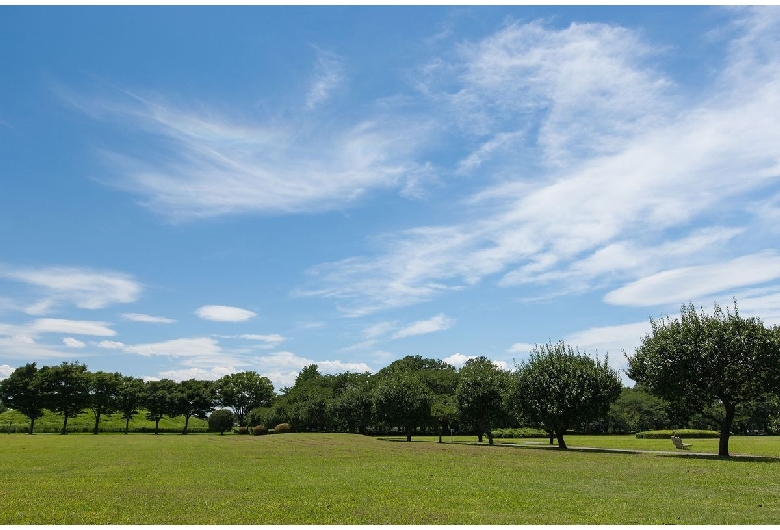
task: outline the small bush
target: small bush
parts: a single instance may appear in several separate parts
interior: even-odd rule
[[[645,431],[636,434],[636,439],[670,439],[672,435],[676,434],[682,438],[719,438],[720,434],[716,431],[692,429],[678,429],[674,430],[667,430]]]
[[[514,439],[523,438],[534,438],[547,437],[548,435],[544,430],[524,427],[522,428],[500,428],[492,430],[494,438],[510,438]]]
[[[276,425],[274,429],[274,433],[288,433],[292,431],[291,427],[289,423],[283,423]]]
[[[240,426],[237,431],[238,434],[241,435],[247,435],[249,434],[249,430],[248,427],[244,426]]]
[[[258,425],[252,428],[252,434],[256,436],[260,435],[264,435],[268,434],[268,429],[263,425]]]
[[[234,416],[231,410],[225,409],[219,409],[212,412],[208,419],[209,430],[213,432],[220,432],[221,436],[224,432],[224,431],[232,428],[234,420]]]

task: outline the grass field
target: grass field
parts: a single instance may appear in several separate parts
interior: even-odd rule
[[[20,433],[28,431],[30,422],[28,418],[18,411],[8,410],[0,414],[0,434],[9,432]],[[63,419],[61,415],[45,410],[43,416],[35,421],[35,433],[59,433],[62,427]],[[72,433],[83,432],[92,432],[94,425],[94,417],[89,411],[69,419],[68,426],[68,431]],[[101,432],[124,432],[125,426],[125,420],[121,418],[119,414],[102,415],[99,428]],[[138,432],[143,430],[147,432],[154,431],[155,422],[145,418],[146,411],[142,411],[131,419],[129,427],[131,432]],[[171,431],[181,432],[184,425],[184,416],[173,418],[166,416],[160,420],[159,427],[162,431]],[[187,428],[192,432],[207,432],[207,421],[191,417]]]
[[[232,435],[56,435],[0,435],[0,524],[289,524],[312,523],[343,524],[634,524],[772,524],[780,521],[780,460],[759,461],[599,452],[541,450],[545,442],[523,447],[469,445],[474,438],[455,438],[455,443],[435,444],[435,438],[420,438],[411,443],[345,434],[287,434],[256,437]],[[566,437],[570,446],[671,450],[671,443],[663,440],[637,440],[630,436],[571,436]],[[780,457],[780,439],[772,437],[733,438],[732,452]],[[694,450],[717,452],[717,440],[694,440]]]

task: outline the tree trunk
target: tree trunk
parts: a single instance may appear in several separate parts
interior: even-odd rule
[[[100,418],[100,412],[99,412],[95,414],[95,422],[93,430],[93,434],[96,435],[98,434],[98,429]]]
[[[31,436],[34,432],[34,428],[35,418],[31,418],[31,421],[29,429],[29,433]]]
[[[412,440],[412,435],[413,427],[409,426],[407,426],[406,429],[406,434],[407,442],[411,442]]]
[[[155,421],[155,435],[158,435],[158,432],[160,417],[158,416]]]
[[[724,402],[725,416],[721,428],[719,443],[719,451],[718,455],[722,457],[729,457],[729,448],[728,450],[730,431],[735,414],[735,410],[736,404]]]
[[[494,445],[494,438],[492,433],[489,429],[488,431],[487,429],[486,434],[488,438],[488,442],[490,446]]]
[[[182,434],[186,435],[187,434],[188,428],[189,415],[185,415],[185,424],[183,429]]]
[[[129,432],[129,427],[130,417],[127,417],[126,420],[126,426],[124,434],[127,435]]]
[[[564,440],[564,430],[556,430],[555,434],[558,442],[558,445],[559,449],[567,449],[567,447]]]
[[[483,433],[480,431],[478,434],[478,442],[483,442]]]
[[[64,415],[64,421],[62,429],[60,434],[64,435],[67,434],[68,434],[67,428],[68,416],[66,412]]]
[[[555,438],[553,430],[548,432],[549,436],[549,445],[553,445],[554,443],[554,438]]]

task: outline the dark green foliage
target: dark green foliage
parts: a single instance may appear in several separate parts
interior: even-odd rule
[[[233,412],[227,409],[220,409],[212,412],[208,418],[209,431],[218,432],[223,435],[225,431],[231,429],[234,423],[234,416]]]
[[[90,388],[90,377],[86,366],[77,362],[64,362],[56,366],[44,366],[39,373],[45,408],[62,415],[64,419],[61,434],[67,434],[67,427],[68,419],[82,413],[91,403]]]
[[[383,422],[390,426],[403,426],[406,433],[407,441],[411,441],[412,433],[416,427],[424,424],[430,420],[433,397],[425,384],[413,373],[399,372],[393,374],[381,376],[377,385],[374,396],[375,409],[378,420]]]
[[[735,303],[733,314],[727,307],[726,313],[716,303],[713,315],[698,314],[692,304],[682,307],[679,319],[651,320],[652,332],[645,336],[635,355],[629,358],[628,376],[646,386],[650,391],[676,405],[676,409],[688,414],[699,413],[716,423],[721,433],[719,456],[729,456],[728,443],[737,405],[758,398],[768,392],[777,391],[780,386],[780,351],[777,328],[770,330],[756,317],[746,318],[740,317]]]
[[[33,434],[35,420],[42,416],[45,405],[41,387],[41,380],[35,363],[29,363],[16,369],[5,379],[0,382],[0,397],[7,406],[27,416],[30,421],[29,434]]]
[[[667,411],[667,402],[650,393],[641,385],[637,385],[633,388],[623,388],[620,395],[610,408],[608,417],[611,431],[617,433],[624,433],[658,429],[672,426]]]
[[[592,421],[606,416],[611,403],[619,397],[622,387],[618,373],[608,366],[607,361],[595,360],[560,342],[554,344],[550,343],[535,346],[528,361],[520,365],[514,375],[512,388],[508,396],[510,405],[517,413],[536,425],[551,433],[556,437],[560,448],[565,449],[564,433],[575,425]]]
[[[240,426],[235,432],[240,435],[246,435],[250,433],[250,429],[244,426]]]
[[[507,386],[508,374],[499,369],[493,362],[482,356],[467,361],[460,371],[459,381],[455,393],[455,397],[460,417],[464,423],[472,425],[476,428],[480,441],[483,433],[487,435],[489,444],[493,446],[493,438],[492,429],[501,422],[504,416],[503,398],[504,390]]]
[[[214,409],[216,398],[213,388],[213,384],[209,381],[190,379],[179,383],[176,387],[173,397],[172,408],[169,414],[174,417],[180,415],[185,417],[185,424],[181,434],[187,434],[188,426],[190,417],[195,416],[201,418],[205,418],[207,414]]]
[[[345,428],[349,432],[357,432],[364,434],[373,417],[373,385],[369,374],[341,374],[351,376],[345,387],[335,396],[330,405],[329,410],[338,426]]]
[[[283,423],[276,425],[273,430],[275,434],[292,432],[292,428],[290,424],[288,423]]]
[[[234,412],[241,426],[246,425],[246,415],[254,408],[269,405],[274,396],[274,390],[273,385],[267,377],[261,376],[252,370],[224,376],[214,383],[218,403],[225,407],[230,407]]]
[[[163,416],[172,413],[176,406],[177,392],[177,384],[173,381],[169,379],[164,379],[157,381],[149,381],[145,383],[144,400],[144,405],[147,410],[147,419],[155,422],[155,434],[158,434],[159,423]]]
[[[92,411],[95,419],[93,434],[98,434],[100,419],[103,414],[109,414],[117,410],[119,405],[118,400],[118,395],[119,389],[122,383],[122,376],[118,373],[108,373],[100,371],[92,373],[88,373],[89,396],[89,407]]]
[[[134,415],[138,414],[138,408],[145,402],[145,387],[142,379],[129,376],[125,376],[120,380],[116,393],[116,405],[117,411],[121,413],[121,417],[125,420],[125,434],[129,433],[129,425]]]

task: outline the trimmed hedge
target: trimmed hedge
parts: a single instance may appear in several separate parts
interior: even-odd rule
[[[683,438],[719,438],[720,436],[719,432],[708,430],[686,429],[676,429],[674,430],[667,430],[645,431],[637,433],[635,438],[642,439],[670,439],[672,435],[677,435]]]
[[[255,436],[268,434],[268,429],[263,425],[258,425],[254,427],[253,427],[251,433]]]
[[[548,435],[545,431],[538,429],[523,427],[525,428],[499,428],[492,431],[494,438],[541,438],[548,437]]]
[[[273,428],[274,433],[278,434],[281,433],[288,433],[292,431],[291,426],[289,423],[282,423],[277,425],[276,425],[274,429]]]

